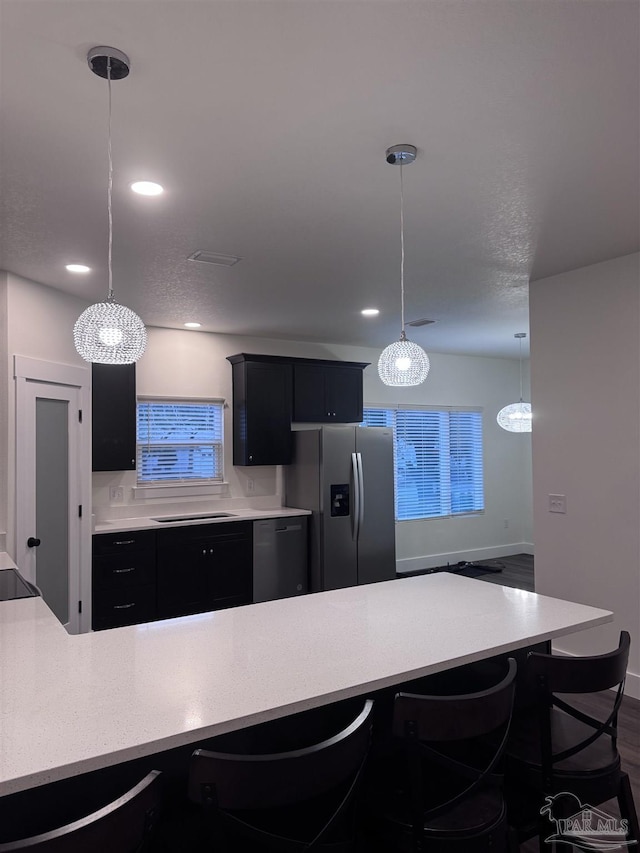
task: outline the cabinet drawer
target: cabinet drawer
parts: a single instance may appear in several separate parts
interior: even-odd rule
[[[106,554],[130,553],[147,549],[152,555],[155,551],[155,542],[156,530],[135,530],[116,533],[93,534],[93,555]]]
[[[156,619],[156,590],[153,584],[114,589],[94,590],[93,595],[92,626],[94,630],[99,630],[150,621]]]
[[[155,561],[155,556],[153,552],[130,552],[123,553],[105,554],[93,557],[93,584],[96,589],[121,588],[129,586],[155,583],[156,574]]]

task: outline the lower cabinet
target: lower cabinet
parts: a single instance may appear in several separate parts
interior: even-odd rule
[[[150,621],[157,619],[156,592],[156,540],[154,531],[133,531],[124,533],[93,535],[92,597],[92,628],[98,630]]]
[[[165,529],[157,532],[157,618],[167,618],[252,603],[252,526],[250,522],[232,522]]]
[[[253,547],[252,522],[232,522],[110,534],[96,534],[93,538],[92,597],[92,628],[99,630],[252,603],[253,597]]]

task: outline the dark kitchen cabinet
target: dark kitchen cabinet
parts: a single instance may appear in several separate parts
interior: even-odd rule
[[[368,363],[296,358],[241,353],[228,357],[233,369],[233,464],[245,466],[287,464],[291,463],[293,446],[291,427],[292,421],[312,423],[361,423],[363,415],[363,372]]]
[[[291,461],[292,449],[291,421],[292,417],[292,364],[282,361],[273,361],[241,355],[230,357],[233,373],[233,464],[245,466],[287,464]]]
[[[92,585],[92,629],[99,630],[150,621],[157,619],[156,594],[156,540],[154,531],[132,531],[113,534],[96,534],[93,538]]]
[[[297,422],[330,423],[360,423],[363,417],[363,365],[354,366],[337,363],[333,364],[294,363],[294,397],[293,420]]]
[[[162,530],[157,533],[158,556],[157,563],[157,600],[158,618],[168,618],[252,603],[252,526],[250,522],[231,522],[212,525],[199,525]]]
[[[99,364],[93,363],[92,368],[92,471],[119,471],[136,469],[136,401],[135,364],[119,365]]]

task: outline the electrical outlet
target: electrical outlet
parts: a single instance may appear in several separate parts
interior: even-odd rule
[[[509,521],[510,520],[506,519],[504,521],[504,528],[507,529],[509,528]]]
[[[247,489],[248,493],[253,493],[255,490],[255,482],[253,479],[249,478],[247,481]]]
[[[109,491],[109,497],[111,503],[122,503],[124,500],[124,486],[110,486]]]
[[[558,513],[566,513],[566,495],[550,494],[548,496],[549,505],[548,508],[549,512]]]

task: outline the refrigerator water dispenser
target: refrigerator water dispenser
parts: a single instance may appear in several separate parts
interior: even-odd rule
[[[331,517],[336,517],[349,516],[350,512],[350,506],[349,493],[350,489],[349,484],[343,484],[339,485],[331,485],[331,508],[330,513]]]

